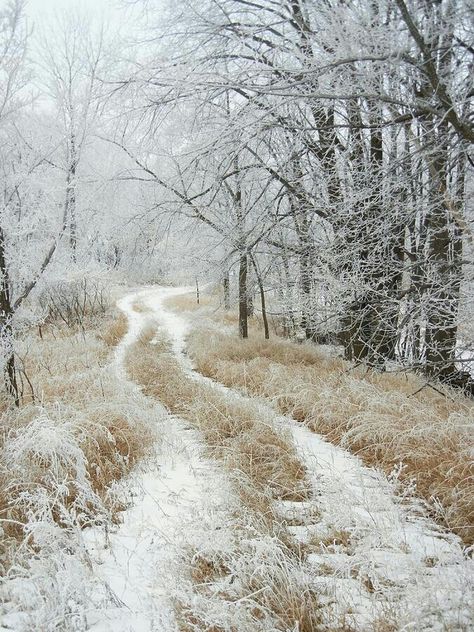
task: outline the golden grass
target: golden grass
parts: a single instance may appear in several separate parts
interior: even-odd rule
[[[190,555],[189,576],[198,595],[205,595],[226,576],[239,578],[230,593],[219,591],[219,597],[233,610],[244,599],[246,604],[247,630],[265,630],[270,623],[272,629],[284,631],[297,628],[302,632],[314,631],[321,620],[318,596],[303,580],[304,576],[297,568],[301,561],[293,548],[285,546],[286,526],[276,514],[273,505],[275,500],[307,500],[310,496],[304,467],[298,458],[290,436],[274,428],[267,411],[257,402],[246,401],[227,393],[223,394],[213,385],[197,381],[185,373],[171,351],[164,335],[150,326],[129,351],[126,361],[130,376],[141,385],[144,393],[159,399],[170,411],[185,419],[201,432],[211,457],[219,459],[226,469],[242,503],[243,517],[236,517],[235,539],[244,538],[243,548],[248,547],[248,538],[269,538],[273,548],[273,561],[264,557],[256,567],[252,553],[247,555],[237,549],[233,559],[196,553]],[[190,602],[182,600],[176,603],[176,613],[180,631],[200,630],[213,631],[234,629],[202,614],[194,597]]]
[[[205,294],[206,295],[200,294],[199,304],[198,304],[195,292],[169,297],[164,302],[165,307],[173,310],[191,312],[196,311],[204,307],[218,307],[218,302],[215,297]]]
[[[170,411],[187,419],[201,431],[212,457],[221,459],[231,473],[239,472],[241,492],[246,495],[246,481],[250,481],[252,491],[246,501],[256,503],[255,492],[270,499],[301,500],[307,498],[307,488],[304,469],[297,456],[289,435],[275,430],[268,415],[257,404],[224,396],[210,384],[203,384],[186,375],[170,351],[167,341],[151,326],[130,349],[126,361],[131,377],[142,386],[145,394],[158,398]]]
[[[105,327],[104,330],[99,333],[99,339],[103,340],[105,344],[111,347],[116,345],[120,342],[127,332],[128,328],[128,317],[121,311],[116,314],[109,326]]]
[[[417,494],[428,501],[436,519],[461,536],[466,545],[474,542],[474,465],[472,461],[472,432],[474,421],[474,405],[460,394],[445,388],[442,394],[425,386],[421,376],[405,373],[378,373],[361,367],[356,368],[341,359],[329,357],[316,348],[276,339],[269,341],[250,339],[242,342],[235,336],[211,330],[194,330],[189,337],[188,351],[202,373],[229,386],[243,389],[252,394],[269,398],[281,411],[307,423],[310,428],[361,457],[366,464],[380,468],[390,475],[401,462],[399,480],[406,483],[416,482]]]
[[[310,632],[321,629],[322,611],[318,593],[308,580],[302,567],[291,551],[282,546],[264,544],[261,540],[253,549],[244,542],[242,556],[228,555],[224,556],[214,552],[198,552],[190,556],[188,572],[199,597],[191,602],[181,598],[175,605],[179,629],[183,632],[220,630],[240,632],[265,632],[269,630],[284,632],[291,630]],[[203,604],[202,597],[212,596],[215,591],[222,604],[220,608],[212,608],[210,617]],[[343,628],[338,626],[324,629],[341,632]]]
[[[109,367],[111,346],[116,344],[126,331],[126,319],[120,317],[111,324],[108,318],[91,319],[85,332],[57,326],[42,331],[42,338],[31,333],[22,341],[20,351],[23,361],[23,368],[31,385],[25,391],[19,410],[9,405],[3,409],[0,419],[0,516],[5,536],[13,549],[22,537],[32,509],[22,497],[33,496],[43,489],[44,499],[50,499],[54,519],[61,525],[64,520],[64,512],[75,511],[79,496],[91,495],[76,517],[79,523],[87,524],[99,509],[92,505],[96,499],[115,519],[117,511],[124,508],[108,493],[113,483],[127,474],[138,460],[146,455],[152,445],[152,433],[146,421],[147,411],[135,404],[130,404],[122,385]],[[21,460],[11,455],[12,446],[22,446]],[[63,477],[59,494],[54,472]],[[7,467],[12,458],[13,467]]]

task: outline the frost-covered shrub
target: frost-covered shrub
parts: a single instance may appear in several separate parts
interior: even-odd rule
[[[98,277],[83,277],[57,281],[46,286],[39,296],[39,302],[47,321],[60,321],[70,327],[78,325],[82,326],[86,317],[101,314],[105,312],[110,303],[109,293],[103,280]]]
[[[0,596],[0,620],[17,632],[61,630],[79,632],[88,629],[87,613],[97,611],[112,598],[107,588],[93,573],[87,550],[84,527],[95,527],[107,531],[118,518],[118,513],[130,500],[129,494],[119,482],[152,446],[151,421],[152,409],[143,398],[137,398],[117,375],[111,361],[111,343],[116,344],[126,329],[122,321],[108,340],[110,321],[105,318],[88,318],[79,329],[59,323],[43,329],[41,338],[33,329],[20,339],[18,349],[32,387],[26,391],[19,408],[6,405],[0,411]]]
[[[106,518],[106,511],[101,500],[93,488],[89,474],[87,458],[80,443],[80,430],[74,422],[62,418],[61,408],[57,406],[48,410],[28,407],[18,416],[15,427],[6,430],[1,452],[0,479],[2,483],[0,515],[7,535],[15,535],[26,538],[29,546],[44,547],[45,527],[47,532],[53,525],[58,524],[63,528],[75,530],[85,524],[103,522]]]
[[[18,631],[37,629],[46,630],[85,630],[84,605],[89,602],[96,581],[92,578],[81,531],[85,525],[102,524],[109,519],[108,512],[99,496],[94,490],[88,471],[87,457],[81,446],[81,435],[76,423],[64,418],[62,409],[58,406],[48,410],[26,407],[18,416],[13,427],[4,429],[4,438],[0,453],[0,474],[1,496],[0,517],[4,546],[3,577],[1,600],[5,605],[4,620]]]
[[[18,554],[16,561],[0,586],[0,595],[3,606],[3,623],[17,632],[29,632],[34,629],[46,632],[61,630],[65,632],[81,632],[88,629],[86,615],[92,604],[99,608],[105,603],[106,592],[100,581],[93,575],[80,533],[75,537],[68,534],[66,543],[64,530],[54,525],[49,525],[47,541],[48,545],[33,555],[27,555],[28,551],[22,551],[23,555]]]

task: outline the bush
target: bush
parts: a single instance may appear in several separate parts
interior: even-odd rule
[[[86,317],[104,314],[110,304],[110,298],[109,293],[101,279],[83,277],[78,279],[59,281],[43,290],[39,298],[40,305],[45,315],[45,322],[62,322],[69,327],[79,326],[83,328]]]

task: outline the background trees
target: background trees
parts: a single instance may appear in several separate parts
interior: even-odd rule
[[[343,2],[222,0],[217,2],[183,2],[178,17],[153,29],[160,62],[141,68],[132,80],[147,97],[149,113],[185,104],[194,111],[193,125],[207,141],[194,144],[194,159],[181,175],[184,188],[192,181],[194,199],[213,216],[214,225],[226,221],[225,235],[240,254],[240,313],[245,312],[246,256],[269,257],[275,264],[281,260],[285,274],[273,272],[276,296],[288,293],[281,285],[297,287],[287,319],[297,314],[298,326],[308,338],[330,340],[342,344],[347,358],[383,368],[392,360],[420,368],[428,374],[459,384],[468,380],[457,363],[460,354],[459,321],[469,284],[471,232],[465,191],[472,132],[472,28],[472,16],[467,3],[440,0],[429,5],[423,2],[347,3]],[[266,217],[267,223],[256,238],[245,226],[248,211],[242,207],[258,191],[258,218]],[[207,184],[198,187],[196,173],[207,173]],[[241,317],[240,334],[247,336]]]
[[[165,273],[185,281],[200,274],[218,278],[225,290],[225,302],[236,296],[241,336],[248,336],[248,313],[261,308],[258,294],[289,335],[342,345],[346,358],[385,370],[393,361],[454,383],[466,384],[472,338],[468,315],[472,300],[472,209],[468,205],[472,176],[472,11],[465,0],[358,2],[299,0],[184,0],[164,8],[145,1],[133,5],[146,8],[146,22],[137,25],[134,37],[116,47],[110,36],[77,14],[50,22],[28,52],[23,2],[8,3],[2,15],[2,96],[0,112],[4,201],[2,214],[3,310],[5,323],[11,321],[8,304],[50,271],[44,282],[60,276],[109,270],[154,279]]]

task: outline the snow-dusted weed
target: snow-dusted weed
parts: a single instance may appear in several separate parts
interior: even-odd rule
[[[388,475],[399,465],[398,480],[409,486],[415,485],[417,494],[424,498],[440,521],[461,536],[467,544],[472,543],[474,518],[474,499],[472,451],[472,429],[474,422],[474,405],[461,395],[447,390],[441,393],[427,387],[416,392],[425,382],[413,374],[382,374],[360,368],[353,369],[350,364],[307,345],[298,345],[282,340],[257,340],[239,341],[235,336],[222,333],[214,327],[194,331],[189,335],[188,350],[201,372],[226,384],[269,399],[284,413],[290,414],[333,442],[341,445],[362,458],[366,464],[380,468]]]
[[[94,575],[83,538],[82,528],[92,526],[107,529],[117,517],[117,511],[123,508],[123,494],[116,493],[116,482],[128,474],[135,463],[149,452],[153,435],[150,422],[151,410],[142,399],[134,398],[117,376],[111,362],[111,347],[125,330],[123,319],[111,326],[105,317],[82,320],[81,328],[66,328],[54,323],[43,328],[40,337],[30,333],[22,341],[23,368],[29,384],[19,409],[7,407],[0,420],[0,526],[2,530],[2,566],[4,577],[1,587],[5,619],[17,630],[86,630],[87,609],[106,600],[106,591]]]

